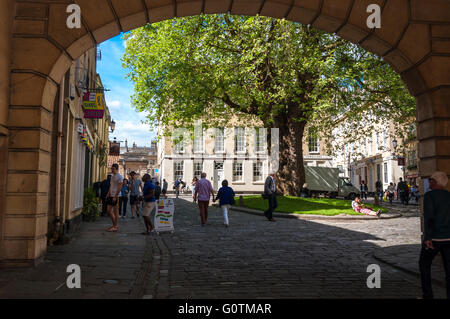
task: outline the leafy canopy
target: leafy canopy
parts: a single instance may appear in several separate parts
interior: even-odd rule
[[[380,58],[349,42],[311,27],[288,21],[259,16],[251,17],[226,15],[203,15],[169,20],[145,26],[126,34],[124,38],[127,43],[122,65],[130,70],[128,77],[136,84],[132,102],[138,111],[149,111],[148,123],[154,125],[190,126],[201,117],[204,125],[225,125],[233,115],[243,118],[247,115],[257,117],[267,128],[290,121],[305,122],[316,128],[331,141],[338,133],[333,129],[344,123],[350,123],[352,130],[345,130],[340,133],[346,142],[359,139],[370,131],[375,124],[391,121],[402,123],[415,117],[415,101],[409,94],[399,76]],[[328,148],[334,148],[331,142]]]

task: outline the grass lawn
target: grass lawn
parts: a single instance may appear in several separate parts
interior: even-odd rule
[[[302,198],[291,196],[277,196],[278,206],[275,211],[276,212],[286,213],[303,214],[324,215],[333,216],[341,214],[352,215],[364,215],[353,211],[350,200],[331,199],[325,198]],[[260,195],[256,196],[244,196],[243,198],[244,206],[248,208],[255,209],[263,211],[267,209],[268,205],[268,201],[263,199]],[[376,211],[380,208],[384,214],[388,209],[369,204],[365,205],[372,208]],[[237,196],[236,203],[239,203],[239,198]]]

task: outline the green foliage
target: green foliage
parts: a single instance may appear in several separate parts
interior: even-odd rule
[[[109,152],[109,151],[106,145],[101,142],[97,142],[96,148],[95,149],[95,153],[99,159],[99,163],[100,167],[106,167],[107,165],[107,160]]]
[[[339,151],[331,141],[336,139],[336,129],[344,119],[352,127],[343,129],[341,145],[368,135],[373,125],[393,121],[398,124],[399,131],[405,127],[402,123],[415,117],[415,101],[409,94],[399,76],[380,58],[349,42],[311,27],[288,21],[259,16],[252,17],[225,15],[200,15],[192,17],[178,18],[148,25],[123,36],[128,43],[122,64],[130,71],[128,76],[135,84],[132,102],[138,111],[149,111],[147,122],[152,125],[179,126],[192,127],[195,120],[202,118],[204,126],[225,126],[232,115],[239,115],[242,119],[247,115],[256,117],[268,128],[283,124],[289,121],[306,122],[315,127],[330,141],[328,145],[330,151]],[[300,144],[303,132],[294,132]]]
[[[363,215],[354,211],[351,206],[351,201],[345,200],[322,198],[303,198],[291,196],[277,196],[278,206],[275,211],[278,212],[300,214],[325,215],[332,216],[341,214],[350,215]],[[267,200],[263,200],[261,196],[244,196],[243,198],[244,206],[253,209],[265,211],[267,208]],[[387,213],[387,209],[373,205],[366,204],[367,207],[371,207],[375,210],[381,209],[383,213]],[[238,198],[236,198],[236,202],[238,202]]]
[[[86,188],[84,192],[83,207],[82,211],[83,219],[83,220],[88,221],[94,221],[99,217],[98,200],[98,199],[95,192],[92,188]]]

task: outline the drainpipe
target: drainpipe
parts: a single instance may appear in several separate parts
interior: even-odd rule
[[[61,229],[61,213],[60,209],[61,207],[60,203],[61,193],[61,157],[62,149],[63,127],[63,121],[64,99],[65,76],[63,76],[60,86],[59,99],[58,119],[57,130],[57,143],[56,166],[56,185],[55,208],[55,220],[56,224],[55,233],[54,239],[56,240],[59,236]]]

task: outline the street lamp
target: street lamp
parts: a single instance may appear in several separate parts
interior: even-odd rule
[[[113,133],[115,129],[115,125],[116,123],[113,119],[110,124],[111,133]]]
[[[395,151],[396,149],[398,144],[396,139],[395,138],[392,142],[394,149]]]

